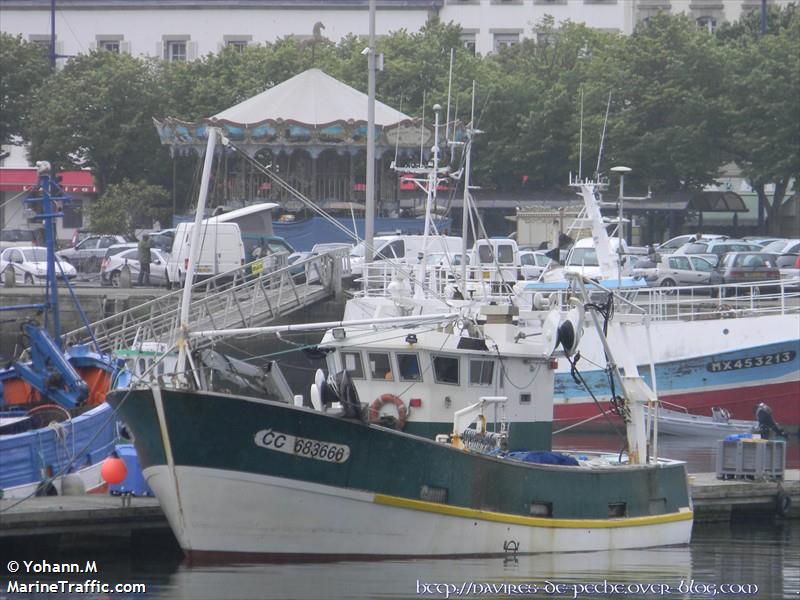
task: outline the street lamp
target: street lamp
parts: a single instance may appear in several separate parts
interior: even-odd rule
[[[624,179],[625,174],[631,172],[631,168],[624,166],[617,166],[610,169],[611,172],[618,173],[620,176],[620,182],[618,202],[618,247],[617,251],[618,257],[618,278],[621,282],[622,277],[621,276],[623,257],[623,241],[624,237],[623,220]]]

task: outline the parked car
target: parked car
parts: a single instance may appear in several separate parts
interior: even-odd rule
[[[775,254],[800,254],[800,240],[796,239],[780,239],[772,242],[763,247],[763,252]]]
[[[714,261],[702,256],[688,255],[674,255],[663,256],[661,263],[655,263],[649,262],[647,266],[641,263],[635,267],[633,272],[634,276],[643,276],[647,282],[648,286],[670,288],[677,286],[716,285],[722,283],[722,275],[716,271]]]
[[[0,249],[14,247],[31,247],[36,246],[36,235],[33,230],[21,229],[2,229],[0,232]]]
[[[697,241],[697,234],[688,234],[675,237],[657,246],[656,249],[660,254],[670,254],[674,252],[679,248],[684,245],[691,242]],[[726,236],[714,234],[701,234],[701,240],[708,240],[725,239]]]
[[[47,249],[43,247],[13,247],[4,249],[0,255],[0,281],[3,281],[12,268],[17,282],[23,282],[27,284],[43,283],[47,276]],[[60,279],[62,271],[70,279],[76,277],[76,269],[56,256],[57,263],[56,268],[56,274]]]
[[[683,255],[710,254],[714,254],[721,257],[730,252],[758,252],[762,250],[762,247],[756,244],[736,239],[716,239],[714,240],[702,240],[699,242],[691,242],[684,245],[677,249],[674,254]]]
[[[138,259],[138,249],[135,244],[133,248],[124,248],[119,252],[104,259],[102,268],[100,272],[102,284],[109,284],[115,287],[119,287],[122,268],[127,264],[131,273],[132,283],[136,283],[140,272],[140,263]],[[163,253],[158,248],[151,248],[152,261],[150,267],[150,283],[155,286],[166,285],[168,281],[166,269],[167,261]]]
[[[528,280],[538,280],[542,274],[553,261],[546,255],[545,251],[520,251],[519,253],[521,268],[520,266],[521,279]]]
[[[800,254],[784,254],[777,257],[776,262],[780,272],[781,280],[785,282],[792,282],[788,287],[795,289],[800,288]]]
[[[771,243],[780,239],[775,237],[755,236],[746,236],[741,239],[748,242],[757,244],[763,247]]]
[[[80,229],[76,229],[73,233],[69,243],[69,247],[74,247],[87,238],[91,236],[98,235],[88,230]]]
[[[157,248],[163,253],[170,253],[174,242],[175,233],[176,229],[168,229],[150,233],[150,239],[153,248]]]
[[[781,276],[776,261],[775,255],[756,251],[748,252],[730,252],[724,256],[718,268],[724,284],[747,283],[758,281],[778,281]],[[726,290],[727,294],[735,293],[735,290]]]
[[[84,239],[74,247],[59,251],[57,255],[74,266],[80,271],[91,273],[99,271],[107,249],[113,245],[126,243],[127,241],[124,236],[118,235],[93,235]]]
[[[134,242],[127,242],[123,244],[116,244],[111,246],[107,249],[102,261],[100,269],[101,279],[101,285],[109,285],[111,282],[106,279],[108,262],[110,258],[120,253],[131,249],[138,248],[138,243]]]

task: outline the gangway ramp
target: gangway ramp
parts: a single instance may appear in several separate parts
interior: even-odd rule
[[[197,330],[240,328],[262,326],[278,318],[340,294],[342,278],[349,274],[349,254],[339,249],[310,257],[287,266],[284,255],[278,262],[260,259],[229,272],[193,284],[189,321],[191,328]],[[183,290],[177,290],[98,321],[91,325],[96,340],[101,350],[110,351],[131,348],[136,343],[150,341],[169,343],[177,338],[178,317]],[[65,334],[66,344],[92,342],[84,327]],[[204,345],[200,342],[193,342],[193,346]]]

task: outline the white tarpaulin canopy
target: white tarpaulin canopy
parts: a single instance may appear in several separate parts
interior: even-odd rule
[[[217,114],[213,118],[232,122],[244,125],[257,123],[267,120],[290,120],[310,125],[317,125],[331,123],[336,121],[367,120],[368,96],[328,75],[319,69],[313,67],[263,92]],[[375,109],[375,125],[386,126],[410,119],[410,117],[376,100]]]

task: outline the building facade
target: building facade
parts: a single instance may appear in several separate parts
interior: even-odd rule
[[[312,38],[315,32],[335,42],[352,33],[366,36],[368,32],[368,0],[56,0],[55,6],[56,53],[66,58],[98,48],[140,56],[156,56],[168,60],[191,60],[229,46],[241,47],[268,42],[290,35],[303,39]],[[761,0],[377,0],[376,32],[380,35],[402,29],[417,31],[432,14],[461,25],[463,43],[475,52],[486,54],[517,43],[524,38],[537,38],[537,24],[548,14],[558,23],[568,20],[600,29],[630,34],[637,22],[651,17],[660,11],[687,14],[701,26],[713,29],[723,22],[737,20],[745,13],[760,9]],[[0,27],[4,32],[21,35],[28,40],[49,44],[51,33],[51,0],[0,0]],[[768,0],[768,4],[787,4],[790,0]]]

